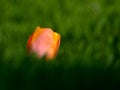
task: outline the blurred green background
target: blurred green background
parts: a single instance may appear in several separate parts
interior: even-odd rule
[[[69,90],[74,90],[79,88],[92,89],[98,89],[103,86],[106,87],[103,89],[114,89],[119,86],[120,78],[120,18],[120,0],[28,0],[0,0],[0,90],[40,90],[51,89],[60,90],[64,89]],[[37,59],[34,55],[30,56],[27,54],[26,47],[27,41],[32,32],[34,31],[37,26],[46,27],[52,28],[55,31],[61,34],[61,43],[59,51],[57,57],[53,60],[47,62],[43,59]]]

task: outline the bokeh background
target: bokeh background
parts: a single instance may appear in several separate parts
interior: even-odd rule
[[[51,89],[60,90],[64,89],[69,90],[73,90],[81,88],[90,89],[99,89],[103,86],[105,90],[119,88],[120,76],[120,16],[120,0],[28,0],[0,0],[0,90],[40,90]],[[38,59],[33,55],[29,56],[27,53],[26,48],[27,41],[32,32],[34,31],[37,26],[46,27],[52,28],[55,31],[61,34],[61,43],[59,51],[57,57],[53,60],[47,62],[43,59]]]

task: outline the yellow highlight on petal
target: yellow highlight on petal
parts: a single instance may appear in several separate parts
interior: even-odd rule
[[[53,29],[47,28],[43,28],[37,27],[30,37],[29,37],[27,45],[27,49],[29,52],[33,52],[34,53],[40,58],[42,58],[44,55],[48,61],[49,60],[55,58],[57,54],[60,44],[60,40],[61,38],[60,34],[59,34],[55,32],[51,30]]]

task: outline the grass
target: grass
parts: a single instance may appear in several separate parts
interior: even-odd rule
[[[0,90],[35,90],[54,89],[58,90],[64,89],[68,90],[73,89],[83,88],[88,89],[99,89],[99,87],[106,87],[103,89],[114,89],[119,86],[120,78],[120,34],[119,36],[120,30],[120,7],[119,5],[120,1],[116,0],[90,0],[92,1],[86,0],[72,0],[74,1],[66,0],[51,0],[53,1],[47,0],[31,0],[27,1],[23,0],[1,0],[0,3]],[[28,39],[30,35],[34,30],[38,26],[51,28],[55,31],[61,34],[61,42],[60,49],[58,55],[54,60],[46,62],[44,59],[38,59],[33,56],[29,56],[26,51],[26,44]]]

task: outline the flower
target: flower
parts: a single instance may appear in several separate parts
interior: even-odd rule
[[[27,47],[28,52],[32,52],[36,54],[39,58],[41,58],[45,56],[47,60],[49,60],[55,58],[57,54],[60,44],[60,38],[61,38],[60,34],[56,33],[57,32],[51,31],[53,30],[49,28],[45,28],[37,27],[36,29],[29,38],[28,40]]]

